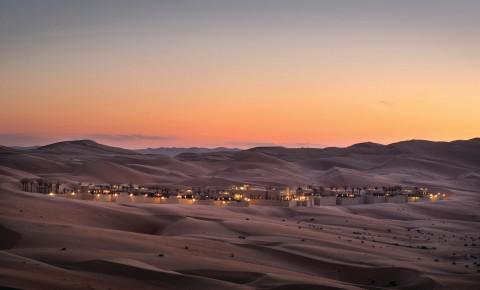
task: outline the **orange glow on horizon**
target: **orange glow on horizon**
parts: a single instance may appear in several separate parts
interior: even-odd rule
[[[450,140],[471,138],[480,136],[480,59],[476,56],[480,46],[467,28],[476,26],[468,21],[478,21],[468,15],[458,18],[458,31],[447,31],[441,14],[429,15],[430,7],[420,7],[418,16],[397,7],[391,19],[384,19],[382,12],[356,6],[346,10],[341,22],[336,20],[338,15],[319,4],[293,6],[298,15],[293,13],[289,3],[276,12],[283,17],[263,17],[274,12],[262,6],[251,10],[250,4],[220,5],[228,17],[202,10],[193,12],[180,6],[157,3],[150,9],[135,10],[142,16],[133,24],[127,20],[107,18],[110,7],[99,7],[98,17],[74,14],[76,26],[62,26],[61,19],[50,20],[64,29],[53,30],[44,19],[7,18],[12,27],[0,51],[0,99],[2,110],[0,117],[0,137],[14,145],[16,139],[8,135],[26,135],[24,145],[64,139],[75,139],[102,135],[98,142],[124,147],[187,146],[213,146],[250,147],[256,144],[275,144],[291,146],[343,146],[366,141],[386,143],[409,139]],[[385,11],[391,12],[395,5],[383,3]],[[121,6],[113,7],[123,14],[131,11]],[[72,12],[69,7],[62,7],[65,13]],[[412,23],[403,23],[407,15]],[[317,14],[327,18],[323,23]],[[14,31],[15,25],[24,30]],[[145,17],[159,14],[163,17]]]

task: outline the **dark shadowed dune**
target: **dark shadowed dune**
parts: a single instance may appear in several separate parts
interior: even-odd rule
[[[18,151],[13,148],[5,146],[0,145],[0,154],[15,153],[15,152]]]
[[[108,146],[106,145],[100,144],[90,140],[79,140],[75,141],[66,141],[55,143],[49,145],[43,146],[30,150],[29,151],[36,153],[66,154],[82,155],[83,154],[129,154],[127,155],[139,154],[137,152],[121,148]]]
[[[185,275],[171,271],[162,270],[142,262],[128,259],[122,259],[118,260],[97,260],[87,261],[69,265],[66,267],[82,271],[86,271],[98,273],[102,273],[116,276],[120,275],[125,278],[140,280],[144,281],[145,284],[160,288],[169,289],[192,289],[193,284],[198,289],[243,289],[233,284],[213,279],[204,278],[199,276]]]
[[[20,234],[1,225],[0,226],[0,250],[10,249],[14,247],[20,240],[21,239],[21,235]]]

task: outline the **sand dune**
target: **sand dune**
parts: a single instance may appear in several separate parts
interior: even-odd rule
[[[198,153],[183,153],[173,157],[158,155],[144,155],[128,150],[103,145],[87,140],[62,142],[42,147],[17,151],[3,150],[0,156],[0,165],[38,175],[60,177],[70,180],[136,183],[157,183],[190,185],[206,185],[210,183],[222,185],[233,182],[241,182],[266,185],[275,184],[291,185],[310,184],[328,184],[337,186],[367,184],[375,183],[380,184],[395,183],[406,184],[410,180],[467,178],[474,189],[477,174],[480,170],[480,142],[476,139],[465,141],[445,142],[409,141],[386,145],[363,143],[344,148],[311,149],[307,148],[294,149],[279,147],[262,147],[239,151],[233,151]]]
[[[50,147],[18,151],[0,149],[0,288],[15,289],[422,289],[475,289],[479,288],[480,242],[479,188],[480,184],[479,141],[475,140],[443,143],[413,141],[386,145],[364,143],[346,148],[298,149],[267,147],[231,152],[183,153],[175,157],[139,154],[82,141],[61,143]],[[353,184],[423,184],[453,193],[450,199],[433,203],[375,204],[348,207],[292,208],[258,206],[242,207],[218,207],[195,205],[122,204],[77,200],[20,192],[19,181],[22,177],[56,177],[64,182],[92,181],[155,182],[170,184],[227,186],[234,182],[252,182],[260,184],[280,184],[311,183],[339,186]]]
[[[74,155],[85,154],[129,154],[127,155],[135,154],[139,154],[137,152],[116,147],[113,147],[97,143],[93,141],[89,140],[80,140],[76,141],[65,141],[52,144],[35,148],[31,150],[36,153],[59,154],[70,154]]]
[[[5,254],[0,255],[3,276],[8,278],[1,285],[30,289],[48,289],[59,287],[80,289],[110,287],[114,289],[126,289],[130,287],[150,289],[189,289],[193,283],[201,289],[375,289],[393,288],[398,289],[471,289],[476,283],[477,270],[470,255],[477,255],[478,248],[469,244],[478,242],[478,213],[473,209],[462,211],[452,215],[454,209],[465,204],[453,201],[443,204],[390,204],[385,208],[378,204],[355,207],[335,207],[294,209],[270,207],[226,208],[213,208],[208,206],[156,205],[138,204],[126,207],[116,204],[80,201],[2,190],[9,197],[1,200],[0,232],[4,238],[0,245]],[[27,260],[36,275],[6,269],[17,268]],[[461,282],[449,275],[461,275]],[[66,280],[50,279],[51,274]],[[467,238],[469,246],[462,246]]]

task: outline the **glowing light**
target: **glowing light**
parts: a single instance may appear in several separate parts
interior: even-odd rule
[[[54,196],[56,194],[52,192],[49,193],[50,196]]]

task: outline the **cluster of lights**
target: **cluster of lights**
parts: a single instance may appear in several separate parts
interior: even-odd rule
[[[445,197],[446,197],[446,194],[436,193],[437,194],[430,193],[429,195],[430,199],[436,199],[440,197],[440,196]]]
[[[292,199],[295,201],[305,201],[306,200],[306,196],[300,196]]]
[[[241,201],[250,202],[251,200],[250,198],[246,197],[244,192],[236,192],[222,191],[223,197],[215,198],[216,200],[220,200],[222,205],[228,204],[231,201]],[[114,195],[112,196],[117,197],[121,194],[114,190],[100,189],[94,189],[88,191],[93,194],[98,198],[103,194]],[[281,197],[282,200],[307,201],[309,197],[304,195],[290,195],[288,191],[283,195]],[[429,199],[433,201],[446,197],[446,193],[427,193],[425,188],[421,188],[421,190],[424,190],[423,195],[429,197]],[[176,196],[177,199],[190,199],[194,203],[198,201],[198,197],[192,197],[192,195],[183,195],[179,192]],[[354,198],[358,196],[351,192],[347,192],[342,194],[337,194],[337,196],[345,197],[350,198]],[[243,186],[237,186],[231,187],[235,190],[239,190],[244,191],[248,190],[248,184]],[[168,197],[166,197],[157,192],[154,197],[158,198],[165,201]],[[74,189],[71,192],[67,193],[74,197],[77,194]],[[411,196],[412,200],[415,201],[420,199],[420,196]],[[136,194],[128,191],[128,197],[134,197]],[[384,193],[385,196],[396,196],[388,192]],[[57,194],[54,192],[49,192],[48,195],[50,196],[54,196]],[[191,194],[193,189],[188,189],[184,191]],[[148,197],[150,196],[147,192],[143,196]],[[404,190],[407,192],[412,192],[412,190]],[[113,188],[120,188],[117,186],[113,186]]]
[[[247,190],[249,186],[245,184],[246,185],[241,185],[239,186],[235,185],[230,188],[233,190],[239,190],[243,191]]]
[[[238,193],[234,195],[234,199],[237,200],[241,200],[242,198],[242,194],[238,194]]]

